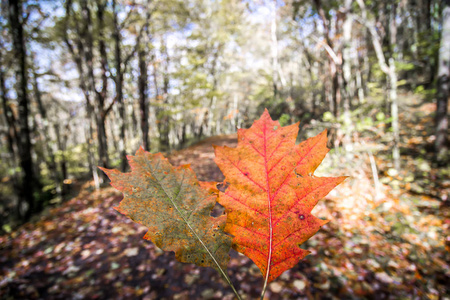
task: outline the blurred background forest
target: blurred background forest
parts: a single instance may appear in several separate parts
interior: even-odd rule
[[[0,16],[0,222],[2,261],[0,288],[7,296],[63,295],[54,281],[43,289],[28,289],[37,278],[30,275],[29,256],[48,260],[62,240],[49,246],[44,243],[66,218],[74,219],[74,233],[85,224],[96,227],[124,220],[109,211],[119,196],[102,185],[108,182],[97,166],[127,170],[126,155],[135,152],[141,144],[147,151],[166,153],[174,163],[192,163],[201,180],[222,180],[222,176],[213,165],[211,143],[234,145],[236,128],[248,128],[266,107],[282,126],[300,121],[299,141],[312,136],[325,129],[329,130],[330,155],[318,173],[351,176],[336,194],[331,194],[319,213],[335,222],[309,247],[345,249],[360,257],[370,244],[381,250],[387,243],[391,252],[358,259],[369,273],[363,275],[345,261],[336,273],[351,269],[359,274],[343,283],[320,275],[332,271],[317,258],[318,268],[313,259],[298,268],[315,272],[320,276],[284,278],[268,295],[291,298],[292,294],[282,294],[289,288],[306,297],[311,291],[365,297],[380,293],[432,298],[449,296],[449,238],[448,102],[450,87],[450,0],[302,0],[282,1],[216,0],[68,0],[64,1],[2,0]],[[73,278],[94,276],[76,263],[59,271],[73,284]],[[79,258],[90,248],[70,247],[61,247]],[[108,293],[88,290],[84,296],[114,297],[113,288]],[[142,287],[130,294],[134,298],[156,290]],[[411,259],[405,267],[397,260],[379,260],[382,256]],[[208,298],[201,290],[192,289],[190,296]],[[137,250],[122,257],[133,259],[144,254]],[[396,278],[388,268],[406,270]],[[177,293],[155,289],[170,299]],[[103,234],[124,236],[123,229],[118,230]],[[119,269],[118,261],[108,262],[108,268]],[[142,243],[139,230],[134,243]],[[40,241],[24,245],[23,239]],[[41,266],[40,274],[50,268]],[[351,290],[341,290],[350,283]],[[190,280],[188,285],[203,277]]]

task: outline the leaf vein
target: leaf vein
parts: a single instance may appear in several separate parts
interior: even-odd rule
[[[271,160],[273,156],[280,146],[286,139],[282,138],[278,145],[275,148],[271,154],[269,155],[268,160]],[[267,171],[270,173],[271,170]],[[284,157],[283,155],[282,157]]]
[[[247,178],[260,188],[264,191],[266,192],[266,191],[260,184],[253,180],[250,176],[246,176],[244,172],[231,160],[229,158],[225,156],[230,163],[243,174],[242,175]]]
[[[225,194],[237,202],[250,209],[253,211],[254,211],[260,214],[264,217],[266,218],[269,217],[265,214],[259,211],[248,205],[244,202],[243,202],[237,198],[236,198],[229,193],[227,191]]]
[[[257,234],[259,235],[267,238],[268,236],[263,233],[252,230],[249,228],[236,223],[232,223],[230,224],[235,225],[239,227],[243,228],[252,233]]]

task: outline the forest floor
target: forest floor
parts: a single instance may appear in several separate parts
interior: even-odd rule
[[[430,137],[432,120],[429,116],[434,107],[415,98],[402,100],[408,109],[401,114],[402,134],[401,143],[403,171],[397,173],[391,168],[389,145],[381,143],[383,135],[365,139],[349,158],[332,150],[316,173],[334,176],[345,175],[351,176],[317,205],[312,213],[331,221],[304,245],[312,253],[269,285],[266,299],[450,299],[450,240],[449,236],[450,218],[448,169],[433,168]],[[95,191],[91,182],[87,182],[76,197],[50,210],[36,221],[25,224],[8,235],[0,236],[0,298],[5,299],[234,299],[231,291],[215,270],[177,262],[173,253],[164,252],[142,238],[147,230],[112,209],[119,204],[122,195],[109,186]],[[213,161],[214,153],[210,144],[236,146],[236,135],[213,137],[190,147],[171,154],[170,159],[174,165],[190,163],[200,180],[222,180],[223,176]],[[228,272],[243,299],[257,299],[264,281],[257,267],[248,258],[232,251]],[[379,182],[371,175],[376,165]],[[374,149],[371,164],[371,153],[368,149]]]

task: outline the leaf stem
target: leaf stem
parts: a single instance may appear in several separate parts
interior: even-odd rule
[[[269,174],[268,167],[267,159],[266,134],[266,125],[264,122],[264,132],[263,130],[264,138],[264,161],[266,173],[267,188],[268,202],[269,224],[269,250],[267,266],[266,274],[263,289],[261,293],[261,298],[259,299],[263,300],[267,287],[270,271],[272,254],[273,230],[272,218],[271,203],[272,197],[270,187],[270,182],[268,174]]]
[[[242,300],[242,299],[235,288],[233,284],[228,276],[224,271],[222,274],[230,287],[231,287],[238,300]]]
[[[261,293],[260,300],[263,300],[264,298],[264,297],[267,287],[268,279],[267,281],[268,277],[269,276],[266,276],[262,292]]]

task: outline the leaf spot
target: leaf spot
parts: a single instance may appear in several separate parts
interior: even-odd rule
[[[305,218],[304,214],[300,214],[299,217],[300,220],[304,220]]]
[[[277,130],[277,128],[279,127],[275,126],[274,125],[273,130]]]
[[[245,176],[249,176],[249,173],[247,172],[244,173]]]

